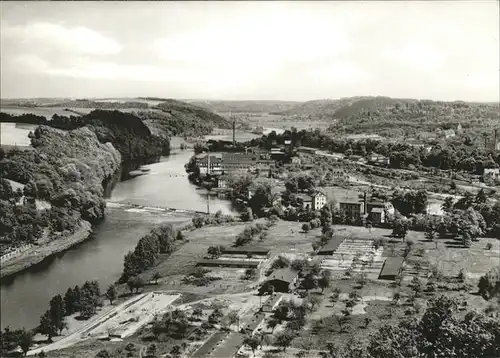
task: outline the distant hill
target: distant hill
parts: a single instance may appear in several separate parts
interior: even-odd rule
[[[168,100],[161,103],[153,109],[136,111],[132,113],[141,119],[154,135],[161,136],[200,136],[210,134],[215,127],[222,128],[231,128],[230,122],[224,118],[205,109],[181,102],[173,100]]]
[[[363,112],[374,110],[382,110],[388,108],[392,108],[397,105],[402,105],[408,103],[413,103],[418,102],[418,100],[412,99],[398,99],[387,97],[366,97],[368,98],[354,99],[343,105],[335,111],[334,116],[336,119],[340,119],[359,114]]]
[[[146,109],[150,107],[147,103],[139,101],[127,101],[123,102],[119,101],[102,101],[83,99],[78,99],[76,100],[69,100],[55,103],[45,104],[41,107],[53,107],[76,108],[90,108],[95,109],[116,110],[130,108],[141,108]]]
[[[491,133],[493,128],[498,128],[500,124],[500,104],[484,103],[471,103],[459,101],[449,102],[425,100],[402,100],[386,98],[382,100],[360,101],[353,103],[350,107],[345,106],[337,111],[335,116],[338,120],[330,129],[339,130],[346,133],[366,133],[379,134],[385,136],[397,136],[401,135],[410,136],[418,135],[423,132],[432,132],[438,129],[457,129],[459,123],[469,135],[473,133]]]
[[[368,96],[364,97],[349,97],[337,99],[326,99],[309,101],[298,104],[295,106],[284,111],[276,112],[276,114],[287,116],[301,117],[306,119],[319,120],[331,120],[345,117],[364,109],[377,108],[388,106],[393,106],[393,104],[412,100],[406,100],[394,99],[386,97],[373,97]]]
[[[258,100],[236,101],[223,101],[195,100],[185,100],[185,102],[217,112],[251,113],[267,113],[284,111],[294,107],[301,102],[287,101],[274,101]]]

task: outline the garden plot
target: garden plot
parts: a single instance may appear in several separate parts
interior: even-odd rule
[[[152,320],[158,314],[160,314],[169,309],[169,307],[174,301],[180,297],[180,294],[173,295],[160,292],[151,292],[141,299],[136,301],[131,305],[122,310],[118,311],[113,317],[88,331],[87,335],[91,337],[108,336],[116,336],[120,338],[128,337],[134,333],[140,328]]]
[[[368,273],[378,274],[383,264],[384,260],[382,256],[383,248],[375,249],[373,246],[373,240],[363,239],[345,239],[333,254],[323,259],[321,264],[322,268],[331,270],[332,271],[344,271],[352,267],[355,260],[357,257],[357,264],[353,266],[353,271],[358,272],[362,271]]]

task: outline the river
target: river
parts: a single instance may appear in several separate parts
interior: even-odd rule
[[[88,280],[98,280],[102,291],[121,274],[124,254],[135,247],[138,240],[151,229],[161,223],[170,222],[182,222],[191,219],[186,217],[108,207],[104,221],[97,226],[92,238],[66,252],[57,255],[11,278],[3,279],[1,285],[1,328],[8,326],[12,328],[34,328],[39,322],[39,318],[48,307],[49,300],[58,293],[64,294],[68,287],[81,284]],[[207,197],[188,181],[183,165],[189,161],[192,151],[173,149],[171,155],[161,158],[160,162],[149,165],[150,173],[117,184],[108,201],[119,202],[127,202],[141,205],[170,207],[203,211],[207,210]],[[230,202],[210,197],[210,211],[214,212],[220,209],[225,213],[233,212]]]

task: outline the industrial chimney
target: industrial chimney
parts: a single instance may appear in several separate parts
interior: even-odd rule
[[[367,195],[366,190],[363,195],[363,214],[367,214]]]
[[[497,148],[498,139],[497,135],[498,129],[495,129],[494,132],[494,137],[493,150],[496,150]]]
[[[237,145],[236,144],[235,135],[235,121],[232,122],[233,138],[233,146]]]

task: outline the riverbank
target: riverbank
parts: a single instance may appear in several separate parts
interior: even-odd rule
[[[82,220],[79,226],[74,233],[69,236],[60,238],[52,241],[42,246],[35,246],[27,250],[20,256],[16,257],[1,264],[0,279],[1,279],[11,276],[40,263],[44,260],[56,254],[60,253],[69,249],[77,244],[86,240],[92,235],[92,228],[90,223]]]

